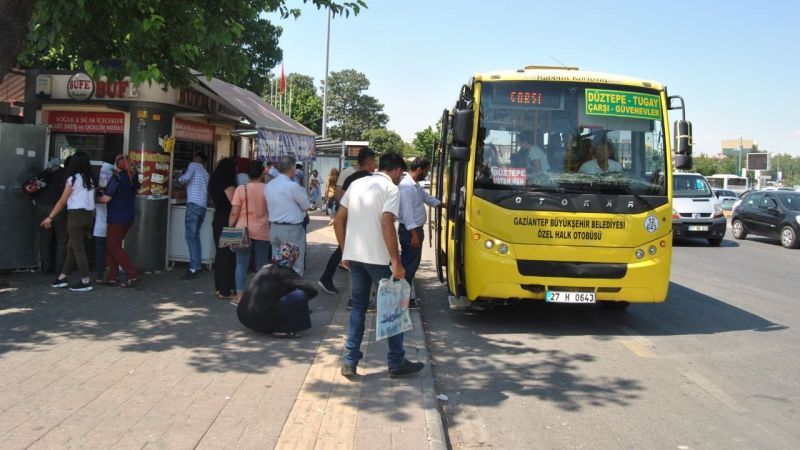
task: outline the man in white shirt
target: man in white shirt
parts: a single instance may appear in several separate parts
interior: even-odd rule
[[[613,150],[609,141],[604,136],[596,139],[593,143],[593,159],[583,163],[579,169],[579,172],[584,174],[601,175],[609,173],[615,173],[624,172],[620,163],[610,158],[613,154]]]
[[[511,157],[512,163],[515,167],[523,167],[531,169],[535,173],[539,173],[549,171],[550,167],[547,156],[543,149],[535,144],[532,131],[521,131],[518,136],[519,150]]]
[[[421,260],[422,250],[422,243],[424,239],[424,225],[427,220],[427,213],[425,206],[437,207],[441,202],[422,189],[418,183],[426,178],[430,169],[430,161],[424,158],[416,158],[411,164],[409,172],[405,174],[399,185],[400,203],[398,235],[401,247],[401,262],[405,270],[406,281],[411,285]],[[411,298],[409,308],[414,309],[418,308],[417,298]]]
[[[397,279],[405,277],[405,271],[400,260],[397,237],[394,222],[399,212],[400,203],[398,185],[406,166],[400,154],[388,153],[381,156],[377,173],[354,181],[344,194],[334,224],[337,240],[343,254],[342,259],[350,271],[352,298],[352,306],[345,349],[345,355],[341,370],[342,375],[349,379],[355,376],[358,363],[363,356],[360,348],[365,328],[365,315],[369,303],[372,283],[392,276]],[[407,361],[403,345],[403,333],[388,338],[389,351],[387,357],[390,377],[396,377],[414,374],[422,370],[424,363]]]
[[[296,161],[293,156],[283,156],[278,164],[279,175],[267,184],[264,189],[270,224],[270,242],[274,250],[282,243],[287,242],[296,245],[300,251],[299,255],[292,268],[302,276],[304,269],[304,258],[306,251],[306,238],[303,224],[306,214],[310,207],[310,203],[303,187],[293,181]]]

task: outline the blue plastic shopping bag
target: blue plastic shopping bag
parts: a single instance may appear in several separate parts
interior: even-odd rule
[[[408,309],[408,305],[411,292],[410,286],[405,279],[396,280],[391,278],[379,280],[377,293],[376,334],[376,341],[396,335],[412,329],[412,324]]]

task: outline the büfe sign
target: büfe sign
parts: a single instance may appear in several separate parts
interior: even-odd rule
[[[48,125],[52,132],[75,133],[100,134],[123,134],[125,118],[123,113],[103,113],[105,112],[92,113],[72,111],[50,111],[48,117]]]

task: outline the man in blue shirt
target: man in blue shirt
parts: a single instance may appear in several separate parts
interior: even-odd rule
[[[436,207],[440,205],[440,201],[423,190],[418,183],[426,178],[430,169],[430,162],[424,158],[416,158],[411,164],[409,172],[405,174],[399,185],[400,205],[398,220],[399,221],[398,234],[401,247],[401,262],[405,270],[405,279],[411,286],[416,272],[420,264],[422,251],[422,243],[424,239],[424,225],[427,220],[427,213],[425,205]],[[415,309],[419,306],[416,298],[411,298],[409,308]]]
[[[200,151],[195,154],[186,171],[178,180],[181,184],[187,184],[187,202],[185,218],[185,237],[189,251],[190,259],[189,269],[182,279],[191,279],[197,277],[201,269],[202,255],[200,232],[206,212],[209,175],[205,168],[207,158],[204,152]]]
[[[283,156],[278,163],[279,175],[267,184],[264,191],[269,213],[270,227],[270,240],[273,249],[277,249],[281,243],[287,242],[296,245],[300,251],[299,255],[292,268],[302,276],[304,269],[304,260],[306,249],[306,239],[303,221],[311,205],[304,188],[292,180],[296,170],[296,160],[291,156]]]

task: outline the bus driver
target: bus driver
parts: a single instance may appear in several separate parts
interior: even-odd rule
[[[605,134],[594,136],[592,144],[593,158],[580,166],[579,172],[585,174],[600,175],[610,173],[616,173],[624,171],[621,164],[614,160],[610,159],[613,155],[613,149]]]

